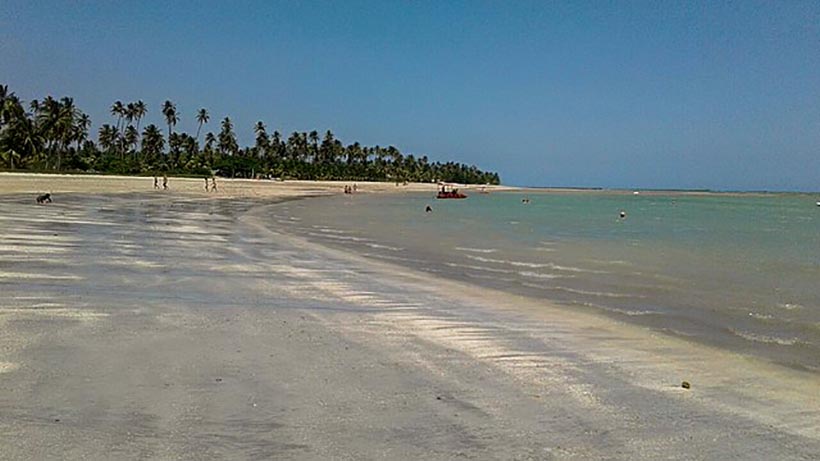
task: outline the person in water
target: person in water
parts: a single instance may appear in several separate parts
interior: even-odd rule
[[[426,204],[425,212],[427,213],[431,213],[433,211],[432,207],[428,204],[427,206]]]
[[[626,219],[627,215],[627,214],[624,209],[620,210],[619,215],[620,219]]]

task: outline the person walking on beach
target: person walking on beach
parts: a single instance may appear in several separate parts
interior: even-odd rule
[[[153,179],[154,179],[154,189],[159,189],[159,185],[157,176],[155,175]]]
[[[217,182],[215,176],[213,176],[212,179],[212,185],[211,190],[212,192],[216,192],[217,190]]]
[[[207,175],[204,179],[205,183],[205,190],[206,192],[209,191],[209,183]]]
[[[163,190],[167,190],[168,188],[168,180],[167,175],[163,175],[163,180],[162,187],[163,185]]]

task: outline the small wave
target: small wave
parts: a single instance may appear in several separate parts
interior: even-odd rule
[[[322,233],[339,234],[345,234],[348,232],[341,230],[335,229],[319,226],[311,226],[319,230],[317,231]]]
[[[543,290],[554,291],[562,291],[574,294],[599,297],[620,298],[642,298],[645,296],[637,295],[631,295],[618,293],[590,291],[558,286],[543,286],[525,282],[521,285]],[[615,310],[612,308],[595,305],[594,307],[597,307],[602,309]],[[588,305],[585,303],[579,303],[583,305]],[[633,315],[640,315],[638,314],[630,314]]]
[[[624,315],[631,316],[657,315],[657,312],[642,310],[633,310],[623,309],[605,306],[589,302],[574,302],[574,304],[583,306],[585,307],[592,308]]]
[[[792,310],[803,309],[804,306],[794,303],[778,303],[775,305],[779,308],[788,310]]]
[[[797,338],[781,338],[773,336],[760,335],[729,328],[728,330],[733,334],[747,340],[760,343],[775,344],[786,346],[791,346],[803,343]]]
[[[494,268],[483,266],[478,266],[461,264],[446,262],[444,264],[450,267],[460,268],[467,269],[476,270],[495,273],[500,273],[511,274],[515,271]]]
[[[524,267],[536,269],[539,268],[549,268],[554,270],[570,272],[604,273],[607,273],[604,271],[598,271],[585,269],[574,267],[557,265],[553,263],[537,263],[505,260],[481,257],[482,256],[465,255],[467,258],[482,262],[508,265],[518,267]]]
[[[615,308],[608,307],[607,310],[613,312],[624,315],[631,316],[638,316],[653,315],[657,314],[656,312],[644,310],[631,310]]]
[[[385,249],[391,251],[403,251],[403,248],[389,246],[387,245],[378,244],[374,243],[366,243],[366,245],[372,248],[381,249]]]
[[[603,260],[591,259],[586,261],[596,264],[603,265],[629,266],[634,265],[631,262],[622,260]]]
[[[491,280],[496,282],[500,281],[509,283],[514,281],[514,279],[505,278],[492,275],[486,275],[470,273],[467,273],[466,276],[472,278],[486,280]]]
[[[483,253],[493,253],[497,251],[496,249],[473,248],[468,247],[455,247],[455,250],[466,252]]]
[[[621,293],[592,291],[577,289],[566,287],[553,287],[553,289],[559,290],[571,293],[593,296],[601,297],[622,298],[643,298],[646,296],[640,295],[633,295]]]
[[[583,295],[600,297],[619,298],[646,298],[642,295],[637,295],[620,293],[608,292],[604,292],[584,290],[560,286],[556,286],[554,287],[549,287],[550,290],[555,290],[562,291],[570,293]]]
[[[760,314],[752,312],[748,312],[750,313],[748,314],[750,317],[762,320],[772,320],[774,317],[772,315],[766,314]]]
[[[686,332],[685,332],[681,330],[670,328],[666,327],[668,328],[660,328],[661,331],[667,332],[673,335],[675,335],[685,337],[697,337],[698,335],[694,333]]]
[[[357,237],[349,236],[335,235],[331,234],[331,235],[319,233],[309,232],[308,231],[307,235],[329,239],[336,240],[343,240],[359,242],[369,242],[369,239]]]
[[[426,261],[410,258],[388,255],[389,254],[371,253],[360,253],[360,256],[370,257],[390,261],[398,261],[407,262],[415,264],[424,264],[429,263]]]
[[[542,279],[548,279],[565,278],[565,276],[558,275],[552,274],[546,274],[537,272],[527,271],[522,271],[517,273],[520,275],[526,277]]]

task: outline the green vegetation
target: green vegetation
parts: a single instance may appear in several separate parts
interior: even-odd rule
[[[208,175],[214,173],[229,177],[276,177],[304,179],[396,181],[441,181],[480,184],[499,184],[499,177],[496,173],[484,172],[475,167],[453,162],[429,162],[426,156],[403,155],[396,147],[364,147],[357,142],[346,146],[328,130],[321,138],[317,131],[292,133],[286,140],[276,131],[269,135],[265,124],[260,121],[255,124],[255,145],[243,148],[238,145],[232,121],[227,117],[221,120],[219,133],[205,132],[204,144],[200,146],[200,131],[211,120],[207,110],[202,108],[194,115],[198,125],[196,137],[173,130],[180,119],[176,104],[166,100],[161,108],[167,127],[167,138],[161,128],[149,123],[140,133],[140,123],[149,110],[143,101],[125,104],[115,101],[110,109],[115,123],[101,125],[96,142],[89,138],[90,118],[75,106],[72,98],[33,100],[27,111],[21,100],[4,85],[0,85],[0,168],[15,170],[141,174],[157,173]]]

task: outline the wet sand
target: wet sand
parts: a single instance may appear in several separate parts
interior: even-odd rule
[[[41,178],[0,176],[0,452],[2,459],[814,459],[820,451],[820,386],[816,376],[670,338],[615,321],[425,275],[319,246],[271,227],[264,218],[279,201],[303,195],[337,193],[341,184],[249,184],[224,182],[224,196],[215,199],[193,189],[203,180],[191,180],[190,191],[171,182],[172,193],[153,193],[151,179],[107,179],[119,184],[80,179],[50,180],[56,203],[37,207],[30,193],[42,190]],[[679,386],[684,379],[693,385],[688,391]]]

